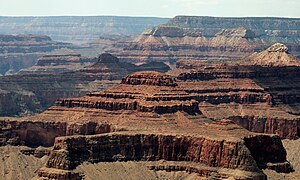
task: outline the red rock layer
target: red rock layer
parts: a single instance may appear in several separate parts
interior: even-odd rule
[[[70,170],[74,168],[82,162],[87,161],[94,163],[99,162],[124,161],[156,161],[161,159],[169,161],[187,161],[200,163],[212,167],[220,167],[233,169],[237,168],[243,170],[260,172],[254,162],[254,158],[258,164],[265,164],[269,162],[277,163],[286,161],[286,153],[279,138],[266,136],[256,136],[245,138],[245,145],[241,142],[220,141],[202,137],[176,136],[171,135],[149,134],[130,134],[118,133],[116,134],[108,134],[104,135],[56,138],[54,149],[47,164],[47,168],[56,168],[66,170]],[[289,167],[282,172],[287,172],[293,169]],[[260,148],[259,152],[254,148]]]
[[[111,128],[109,124],[98,124],[93,122],[79,123],[56,122],[50,121],[51,122],[37,121],[20,121],[6,120],[0,122],[1,145],[21,145],[34,146],[32,147],[39,146],[53,146],[55,137],[64,136],[80,134],[84,135],[91,134],[106,133],[111,131]]]

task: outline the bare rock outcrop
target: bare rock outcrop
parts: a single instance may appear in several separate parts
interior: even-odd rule
[[[290,50],[298,57],[300,52],[299,43],[300,39],[299,18],[273,18],[263,17],[257,18],[253,17],[241,18],[209,17],[193,16],[176,16],[166,23],[147,30],[134,40],[119,43],[114,46],[119,49],[116,51],[111,51],[123,61],[133,62],[162,61],[168,61],[172,62],[180,60],[198,60],[196,61],[209,60],[210,64],[215,64],[221,61],[231,62],[249,55],[257,51],[260,51],[277,42],[281,42],[287,44]]]
[[[300,64],[296,57],[290,54],[289,53],[288,47],[285,45],[280,43],[276,43],[264,51],[257,53],[255,53],[246,58],[246,59],[250,61],[249,64],[261,65],[264,66],[300,66]]]
[[[77,166],[85,162],[97,163],[102,162],[131,161],[129,162],[145,161],[154,163],[150,170],[185,171],[195,173],[201,177],[211,178],[216,177],[246,179],[267,179],[262,169],[268,168],[283,173],[290,173],[293,169],[286,158],[286,152],[278,135],[269,135],[248,131],[235,120],[221,118],[233,112],[237,114],[248,114],[242,108],[247,105],[269,108],[273,105],[272,98],[264,89],[249,78],[231,78],[233,77],[198,80],[185,80],[175,79],[169,75],[151,72],[138,72],[126,77],[123,82],[112,88],[102,91],[91,93],[79,98],[64,98],[57,100],[56,105],[51,107],[43,113],[29,117],[11,120],[1,120],[2,128],[3,145],[8,144],[16,145],[23,144],[32,146],[47,145],[54,145],[46,166],[38,172],[40,178],[82,179],[82,174],[75,170]],[[295,134],[284,132],[284,128],[279,127],[284,120],[280,119],[265,129],[278,127],[278,134],[286,138],[295,138]],[[158,168],[156,162],[163,160],[171,166]],[[237,104],[238,109],[231,110],[229,104]],[[257,120],[252,127],[262,128]],[[218,107],[224,105],[224,99],[227,104],[224,109]],[[179,162],[178,166],[172,166],[173,162]],[[257,112],[249,108],[256,116]],[[247,128],[251,130],[256,131],[256,129]],[[214,104],[206,101],[216,102]]]
[[[112,111],[121,110],[132,110],[140,112],[154,112],[159,114],[174,113],[178,111],[182,111],[190,113],[199,113],[198,102],[194,100],[184,91],[180,88],[178,88],[172,76],[154,72],[146,72],[139,72],[129,75],[122,80],[121,84],[111,89],[104,92],[95,93],[91,93],[82,98],[77,98],[61,99],[56,102],[56,106],[77,107],[84,107],[100,109],[104,109]]]
[[[177,78],[177,84],[188,89],[187,91],[195,93],[196,100],[200,103],[200,111],[205,115],[214,119],[223,118],[228,118],[245,128],[251,131],[255,132],[277,134],[282,138],[297,139],[299,136],[299,116],[298,105],[300,101],[299,96],[300,92],[299,85],[300,66],[299,61],[293,55],[289,54],[288,48],[284,45],[278,43],[259,53],[255,53],[239,63],[212,65],[208,66],[200,63],[194,64],[188,61],[180,61],[177,68],[184,70]]]
[[[255,37],[255,32],[252,31],[248,29],[242,28],[238,28],[236,29],[223,29],[217,33],[216,32],[216,36],[234,37],[251,38],[255,38],[256,36]]]
[[[177,86],[177,84],[175,83],[173,78],[169,75],[163,75],[159,73],[153,72],[139,72],[130,75],[122,79],[122,84],[140,85],[144,85],[163,86]]]
[[[0,52],[0,74],[4,75],[7,74],[13,74],[17,72],[21,69],[30,67],[34,65],[38,61],[37,59],[42,56],[54,50],[72,47],[72,45],[68,43],[56,42],[52,40],[49,36],[43,35],[19,34],[20,35],[0,34],[0,47],[1,45]]]
[[[23,69],[19,72],[17,73],[20,74],[55,74],[73,71],[81,69],[87,66],[90,66],[96,62],[96,58],[84,57],[83,57],[79,54],[56,54],[54,55],[47,55],[43,56],[37,60],[37,63],[33,66],[29,68]]]
[[[279,43],[276,43],[274,44],[266,50],[269,52],[283,52],[288,53],[288,47],[283,44]]]
[[[169,66],[163,63],[153,64],[153,62],[147,63],[140,65],[136,65],[129,63],[120,62],[118,58],[108,53],[104,53],[98,57],[98,61],[96,58],[88,58],[77,54],[51,55],[47,55],[41,58],[36,66],[23,71],[16,75],[0,77],[0,103],[8,105],[0,107],[0,116],[19,116],[28,115],[40,112],[51,106],[58,98],[77,97],[82,96],[90,92],[102,90],[112,87],[124,77],[133,72],[144,70],[157,70],[161,72],[165,72],[169,70]],[[87,65],[91,66],[83,67]]]

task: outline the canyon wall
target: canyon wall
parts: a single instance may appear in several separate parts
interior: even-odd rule
[[[232,116],[227,118],[231,120],[234,122],[249,130],[249,131],[262,133],[277,134],[281,137],[284,138],[292,139],[296,139],[300,136],[299,132],[300,128],[300,118],[290,119],[284,118],[286,119],[275,118],[269,117],[249,116]]]
[[[43,34],[51,36],[52,39],[60,41],[77,42],[83,42],[95,40],[99,38],[99,36],[103,36],[124,35],[122,36],[135,35],[141,33],[144,29],[150,27],[167,22],[168,18],[142,17],[128,17],[106,16],[76,16],[40,17],[5,17],[1,16],[0,19],[1,28],[0,33],[5,34],[9,33],[18,34]]]
[[[10,120],[1,120],[0,125],[1,146],[10,145],[25,145],[31,147],[36,147],[40,146],[49,147],[54,145],[54,141],[56,137],[64,136],[77,135],[85,135],[96,134],[107,133],[111,131],[110,125],[105,123],[103,124],[99,124],[94,122],[78,123],[59,122],[51,121],[32,121],[26,120],[24,121]]]
[[[130,134],[118,133],[116,134],[108,134],[89,136],[83,136],[65,137],[57,138],[55,142],[54,148],[47,163],[47,168],[55,168],[65,170],[71,170],[83,162],[87,161],[92,163],[103,162],[128,161],[157,161],[162,159],[168,162],[184,161],[202,164],[202,168],[209,167],[216,167],[241,170],[260,173],[259,167],[266,167],[269,162],[277,165],[277,170],[284,170],[280,172],[289,172],[293,170],[286,160],[286,153],[278,136],[271,137],[262,135],[245,138],[245,141],[236,142],[232,142],[225,140],[220,141],[202,137],[176,136],[171,135],[153,134]],[[264,174],[259,174],[261,179],[265,178]],[[201,174],[198,175],[206,176],[205,173]],[[256,146],[261,150],[257,151]],[[212,169],[210,171],[216,171]]]
[[[300,56],[299,45],[300,39],[299,18],[269,18],[265,17],[233,18],[211,17],[190,16],[177,16],[166,23],[144,31],[141,35],[134,40],[123,43],[116,44],[121,50],[113,53],[119,56],[122,61],[133,61],[137,62],[150,61],[166,61],[173,62],[179,60],[212,60],[208,63],[212,64],[222,62],[230,62],[236,59],[239,59],[252,53],[263,49],[276,42],[285,43],[288,47],[296,56]]]
[[[48,55],[41,57],[35,66],[22,70],[16,75],[0,77],[0,87],[2,90],[0,101],[0,116],[17,116],[28,115],[40,112],[53,105],[56,100],[60,98],[75,97],[83,96],[88,93],[106,89],[112,87],[117,83],[125,76],[133,72],[148,69],[166,72],[171,69],[169,66],[163,63],[153,65],[153,63],[148,63],[140,65],[136,65],[129,63],[119,62],[118,58],[107,53],[105,53],[96,58],[90,58],[75,54],[53,55]],[[11,98],[17,101],[10,101]]]
[[[59,49],[72,47],[72,45],[68,43],[56,42],[52,40],[49,36],[43,35],[31,35],[33,34],[25,35],[12,35],[6,34],[8,35],[0,35],[0,61],[1,59],[0,68],[0,72],[2,75],[15,73],[24,68],[30,67],[36,63],[38,58],[45,54]]]

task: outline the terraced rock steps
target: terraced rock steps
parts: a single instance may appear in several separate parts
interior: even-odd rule
[[[212,177],[246,179],[267,179],[262,169],[272,169],[286,174],[294,170],[286,158],[286,153],[280,138],[297,138],[299,120],[296,115],[291,115],[283,110],[279,111],[273,104],[273,96],[251,78],[219,78],[204,80],[175,78],[169,75],[146,71],[134,73],[125,77],[120,84],[107,90],[88,94],[79,98],[66,98],[57,100],[56,104],[43,113],[33,116],[19,119],[1,120],[1,130],[8,128],[11,134],[3,132],[4,144],[14,143],[35,146],[44,145],[53,146],[46,167],[39,171],[40,178],[68,178],[81,179],[85,177],[77,169],[82,163],[127,162],[137,163],[146,161],[145,165],[151,163],[147,171],[163,169],[169,171],[184,171],[195,173],[199,176],[208,178]],[[270,113],[265,120],[257,118],[266,113]],[[253,113],[253,118],[249,117],[245,120],[239,120]],[[275,135],[261,134],[257,132],[279,134]],[[165,161],[165,166],[160,166],[160,161]]]
[[[300,94],[299,81],[300,63],[294,56],[290,54],[287,46],[277,43],[261,52],[255,53],[236,64],[223,64],[208,66],[198,63],[193,67],[191,62],[185,61],[179,62],[178,69],[185,69],[185,71],[177,76],[179,87],[182,82],[182,87],[190,87],[189,92],[198,93],[199,99],[195,99],[200,103],[200,111],[206,116],[215,119],[229,118],[243,127],[251,131],[263,133],[274,133],[279,135],[283,138],[295,139],[299,137],[299,128],[300,120],[298,107]]]

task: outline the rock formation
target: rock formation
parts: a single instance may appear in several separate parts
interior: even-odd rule
[[[141,70],[156,70],[166,72],[171,68],[163,63],[147,63],[138,66],[130,63],[119,62],[119,58],[106,53],[99,56],[98,60],[91,58],[87,58],[77,55],[51,55],[43,57],[40,59],[36,66],[25,70],[16,75],[0,77],[1,80],[0,85],[0,116],[17,116],[28,115],[40,112],[52,105],[58,98],[71,97],[78,97],[90,92],[97,91],[109,88],[116,84],[125,76],[131,73]],[[98,61],[91,65],[80,69],[71,71],[71,69],[75,69],[92,63],[94,61]]]
[[[248,59],[252,62],[249,62],[256,65],[269,66],[287,66],[287,65],[291,66],[296,65],[294,66],[299,66],[300,64],[299,60],[297,60],[297,58],[290,54],[289,55],[288,47],[283,44],[279,43],[276,43],[270,47],[266,50],[259,53],[255,53],[251,55],[246,59]]]
[[[158,61],[171,62],[184,59],[190,60],[195,59],[199,60],[204,59],[216,60],[220,59],[239,58],[254,52],[255,48],[263,47],[264,44],[258,40],[254,42],[253,35],[250,30],[236,29],[222,30],[211,37],[206,37],[201,35],[201,32],[193,29],[186,29],[178,27],[169,26],[158,26],[152,30],[146,31],[132,42],[126,43],[121,43],[115,46],[124,49],[113,53],[115,54],[123,61],[133,62]]]
[[[171,26],[175,26],[185,28],[192,28],[201,30],[204,36],[212,36],[218,32],[222,29],[231,29],[242,28],[249,29],[262,39],[265,41],[274,42],[282,42],[288,44],[297,44],[299,41],[299,18],[283,18],[261,17],[250,17],[244,18],[236,17],[238,18],[228,17],[212,17],[190,16],[176,16],[167,23],[167,24]]]
[[[34,66],[24,69],[23,69],[18,73],[21,74],[34,74],[32,73],[39,74],[54,74],[73,71],[81,69],[87,66],[91,66],[93,64],[97,61],[96,58],[83,57],[79,54],[56,54],[54,55],[47,55],[43,56],[37,60],[37,62]]]
[[[2,145],[25,145],[35,147],[40,145],[47,146],[53,146],[47,165],[38,172],[40,178],[62,177],[62,179],[82,179],[82,174],[75,171],[76,167],[85,162],[97,163],[101,162],[132,161],[145,161],[150,170],[185,171],[204,177],[217,177],[243,179],[266,179],[266,175],[260,169],[267,168],[286,173],[293,170],[286,158],[286,153],[279,136],[253,133],[234,123],[235,119],[221,119],[217,120],[209,118],[209,111],[200,105],[203,101],[214,102],[221,105],[223,101],[252,104],[259,102],[268,104],[271,97],[251,81],[247,83],[249,89],[243,87],[242,81],[232,82],[240,85],[240,89],[230,89],[230,86],[225,86],[221,89],[206,89],[211,85],[204,82],[206,86],[200,86],[201,81],[197,82],[180,80],[168,75],[148,71],[135,73],[123,78],[122,82],[114,87],[103,91],[91,93],[79,98],[69,98],[59,99],[54,106],[42,113],[35,116],[1,120]],[[158,160],[164,160],[164,165],[159,165]],[[230,99],[231,92],[237,92]]]
[[[29,67],[33,65],[37,62],[37,59],[46,53],[58,49],[71,47],[71,44],[52,41],[52,40],[49,36],[41,35],[0,35],[0,61],[1,59],[0,68],[0,74],[4,75],[18,72],[21,69]]]
[[[299,56],[300,49],[298,44],[300,40],[299,31],[299,19],[275,18],[232,18],[210,17],[182,16],[177,16],[166,23],[147,30],[134,40],[116,44],[115,47],[119,47],[119,51],[115,50],[111,52],[120,57],[121,61],[135,62],[156,61],[168,61],[173,62],[179,60],[210,60],[210,63],[218,64],[220,60],[225,61],[231,61],[242,58],[267,47],[276,42],[282,42],[288,45],[289,49],[297,56]]]
[[[0,19],[0,24],[1,28],[0,33],[5,34],[9,33],[16,34],[23,34],[29,32],[33,34],[44,34],[49,36],[53,39],[57,41],[83,43],[81,42],[92,41],[97,39],[100,37],[121,36],[136,35],[141,33],[144,29],[165,23],[170,19],[166,18],[144,17],[129,17],[107,16],[70,16],[62,17],[64,16],[50,17],[6,17],[2,16]]]
[[[184,68],[186,72],[181,73],[178,77],[178,85],[187,88],[189,92],[197,93],[197,99],[200,103],[200,110],[205,116],[217,119],[227,118],[232,120],[243,127],[251,131],[277,134],[282,138],[294,139],[299,137],[299,128],[300,120],[298,107],[300,90],[298,86],[299,82],[300,63],[295,57],[288,53],[288,48],[284,45],[278,43],[259,53],[255,53],[237,64],[232,63],[228,64],[213,65],[208,66],[204,63],[199,62],[193,65],[193,61],[180,61],[177,68]],[[185,86],[180,84],[185,82]]]
[[[252,39],[250,38],[255,38],[256,36],[254,32],[248,29],[242,28],[238,28],[236,29],[223,29],[217,33],[216,32],[216,36],[234,37],[238,37],[247,38]]]

